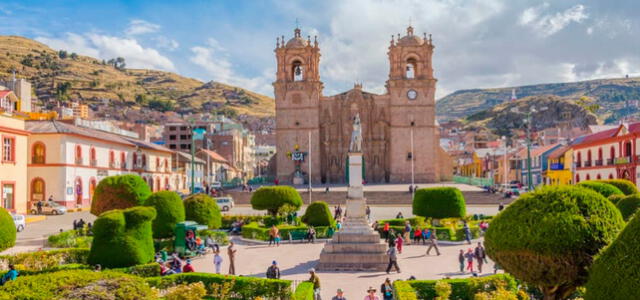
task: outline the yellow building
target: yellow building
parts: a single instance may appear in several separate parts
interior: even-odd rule
[[[543,175],[545,184],[560,185],[568,184],[572,184],[572,180],[573,176],[572,171],[573,160],[572,162],[573,151],[570,146],[563,146],[550,153],[548,159],[548,168]]]
[[[472,177],[482,177],[483,170],[483,166],[482,161],[475,152],[469,156],[461,160],[461,164],[459,168],[461,176]]]
[[[15,117],[9,112],[0,109],[0,187],[0,206],[11,212],[25,214],[27,210],[27,158],[28,160],[27,138],[29,134],[25,129],[25,125],[24,120]]]

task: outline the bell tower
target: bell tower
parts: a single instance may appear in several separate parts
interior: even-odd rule
[[[389,94],[390,122],[390,136],[392,141],[407,141],[400,143],[391,143],[390,155],[393,162],[391,166],[391,182],[411,182],[413,175],[415,183],[436,181],[439,175],[437,160],[439,139],[435,121],[435,88],[436,80],[433,75],[432,56],[434,48],[430,34],[427,38],[426,32],[422,37],[415,35],[413,27],[409,26],[406,31],[406,35],[401,38],[399,33],[395,39],[392,34],[388,54],[390,67],[389,76],[386,85]]]
[[[276,80],[273,84],[274,88],[276,113],[276,176],[280,182],[301,184],[300,180],[308,181],[309,159],[311,159],[311,174],[312,182],[320,182],[319,112],[320,100],[322,93],[323,85],[320,80],[319,69],[320,52],[316,36],[312,43],[310,35],[305,40],[301,35],[301,29],[295,28],[293,37],[286,42],[284,36],[277,38],[275,53],[277,63]]]

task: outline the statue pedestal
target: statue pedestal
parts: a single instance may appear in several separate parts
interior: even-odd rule
[[[373,230],[366,219],[366,200],[363,196],[362,175],[362,153],[349,153],[349,179],[348,198],[346,202],[346,217],[342,229],[334,234],[332,240],[326,243],[320,255],[320,259],[316,269],[326,271],[385,271],[388,263],[387,246],[380,238],[379,234]]]
[[[292,181],[293,185],[300,185],[304,184],[304,178],[296,176],[295,176]]]

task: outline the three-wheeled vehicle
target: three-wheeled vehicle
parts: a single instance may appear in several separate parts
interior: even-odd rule
[[[199,254],[203,254],[205,250],[204,243],[200,245],[195,244],[198,237],[197,231],[207,229],[207,226],[198,224],[192,221],[184,221],[176,224],[174,231],[175,235],[174,247],[174,251],[182,257],[193,257]]]

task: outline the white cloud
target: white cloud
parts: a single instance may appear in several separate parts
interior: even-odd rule
[[[35,39],[55,49],[66,50],[80,54],[102,59],[109,59],[117,57],[124,57],[128,68],[147,68],[174,71],[175,67],[172,61],[168,58],[159,53],[156,49],[143,47],[138,41],[132,38],[123,38],[93,33],[89,33],[82,35],[71,33],[66,33],[64,38],[57,38],[38,37]]]
[[[170,51],[174,51],[178,49],[180,45],[176,40],[168,38],[164,36],[157,36],[151,39],[156,42],[156,45],[160,48],[166,49]]]
[[[585,10],[585,5],[578,4],[564,11],[553,14],[542,15],[542,11],[549,7],[549,3],[545,3],[539,6],[527,8],[521,15],[519,21],[520,25],[529,27],[535,31],[539,35],[543,37],[550,36],[560,31],[573,22],[581,23],[589,17]]]
[[[161,27],[160,25],[154,24],[144,20],[139,19],[135,19],[130,21],[129,25],[125,31],[125,34],[132,36],[135,35],[140,35],[144,34],[158,32]]]

